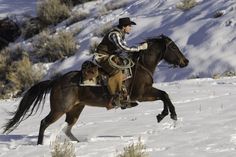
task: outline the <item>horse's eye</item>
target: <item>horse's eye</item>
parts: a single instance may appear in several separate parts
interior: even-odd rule
[[[171,48],[172,49],[176,50],[178,48],[174,45],[172,45]]]

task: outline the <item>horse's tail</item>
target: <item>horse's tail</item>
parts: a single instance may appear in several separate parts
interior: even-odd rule
[[[47,80],[45,81],[39,82],[39,83],[31,87],[24,95],[16,111],[14,112],[9,112],[11,113],[9,114],[14,116],[10,119],[8,121],[3,127],[4,130],[3,133],[9,133],[15,129],[22,121],[26,119],[33,114],[35,114],[38,110],[42,101],[44,102],[41,104],[44,104],[46,95],[50,90],[52,88],[56,81],[54,80]],[[43,105],[42,108],[43,110]]]

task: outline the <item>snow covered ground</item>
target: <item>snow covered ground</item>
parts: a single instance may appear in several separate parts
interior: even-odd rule
[[[80,68],[82,61],[92,56],[87,55],[89,45],[92,40],[100,40],[93,35],[96,30],[109,22],[115,25],[119,17],[130,16],[138,25],[133,27],[133,32],[127,38],[129,44],[137,44],[147,37],[155,36],[164,33],[173,39],[190,61],[189,67],[182,69],[169,69],[163,62],[154,74],[155,86],[167,92],[176,108],[179,119],[175,128],[172,121],[168,116],[158,125],[155,116],[162,111],[162,101],[142,103],[133,109],[107,111],[101,108],[86,107],[73,130],[74,134],[83,142],[75,143],[76,155],[80,157],[113,157],[127,145],[141,138],[146,146],[148,154],[152,157],[234,157],[236,153],[236,108],[235,104],[236,90],[236,77],[216,79],[209,78],[216,74],[220,75],[227,71],[236,71],[236,30],[236,0],[198,0],[199,4],[190,10],[185,12],[175,8],[177,0],[129,0],[126,6],[104,15],[98,16],[102,9],[104,3],[116,1],[114,0],[98,0],[73,9],[80,10],[90,12],[90,17],[66,28],[64,21],[56,28],[71,31],[79,27],[84,29],[75,37],[81,46],[76,55],[66,59],[61,63],[57,63],[50,66],[49,72],[66,72]],[[57,137],[66,138],[61,130],[65,124],[63,117],[47,129],[45,135],[45,143],[41,146],[36,145],[38,130],[40,121],[49,111],[48,98],[45,107],[41,115],[31,117],[25,121],[9,135],[0,134],[0,157],[11,157],[15,156],[28,157],[45,157],[50,156],[50,143]],[[0,0],[0,18],[12,13],[21,14],[26,12],[35,15],[35,0]],[[4,125],[5,119],[10,118],[6,111],[13,111],[18,104],[19,100],[0,101],[0,126]],[[223,16],[214,19],[215,12],[222,12]],[[205,79],[187,79],[195,77],[205,77]]]
[[[94,32],[111,23],[116,26],[118,18],[129,16],[138,24],[133,27],[133,32],[127,36],[128,43],[132,46],[141,42],[146,38],[160,35],[162,33],[173,39],[190,61],[189,67],[181,70],[177,69],[165,70],[169,68],[161,68],[157,69],[158,74],[154,76],[156,82],[171,81],[185,79],[195,77],[211,77],[217,74],[222,74],[229,71],[236,71],[235,53],[236,47],[236,0],[197,0],[198,5],[188,11],[183,12],[182,10],[176,8],[176,4],[180,1],[174,0],[129,0],[130,3],[125,7],[101,16],[97,16],[100,14],[105,2],[110,2],[100,0],[76,7],[76,10],[82,10],[90,13],[90,18],[65,28],[63,24],[59,25],[57,29],[63,29],[72,30],[76,28],[82,28],[82,32],[77,35],[76,37],[81,47],[78,51],[77,55],[66,60],[60,66],[56,65],[57,72],[65,72],[78,69],[80,64],[84,59],[85,55],[80,55],[88,52],[89,44],[95,40],[100,41],[95,37]],[[215,12],[221,12],[222,16],[214,19]]]
[[[221,75],[228,71],[236,72],[235,52],[236,48],[236,0],[195,0],[199,3],[195,7],[187,11],[183,11],[176,8],[176,4],[181,0],[124,0],[120,1],[124,6],[113,11],[107,11],[105,8],[106,4],[118,3],[116,0],[97,0],[81,5],[76,6],[73,10],[74,12],[79,11],[89,14],[86,19],[68,26],[65,21],[56,26],[57,30],[75,31],[79,29],[82,31],[75,37],[80,47],[75,55],[63,61],[62,63],[52,64],[49,71],[53,71],[53,73],[66,73],[66,72],[79,69],[83,61],[92,56],[87,55],[91,44],[95,41],[100,42],[101,38],[98,38],[96,34],[104,28],[110,25],[117,25],[118,18],[128,16],[137,23],[130,35],[127,35],[127,41],[129,45],[135,45],[144,41],[145,38],[157,36],[163,33],[171,38],[180,48],[190,61],[189,67],[180,70],[164,68],[166,63],[162,63],[159,69],[157,69],[154,78],[155,82],[173,81],[197,77],[211,77],[214,75]],[[31,0],[24,3],[13,0],[6,1],[0,0],[0,15],[5,16],[9,13],[20,13],[29,11],[29,14],[35,14],[36,0]],[[220,13],[223,15],[214,19],[216,13]],[[30,43],[24,42],[22,44],[30,45]]]
[[[236,90],[236,77],[224,78],[216,80],[210,79],[197,79],[155,84],[157,88],[164,90],[168,92],[176,108],[179,119],[175,127],[173,122],[168,115],[161,123],[157,123],[156,116],[162,109],[162,101],[141,103],[136,107],[131,109],[119,110],[121,109],[106,111],[106,109],[93,107],[86,107],[72,132],[83,142],[79,143],[74,143],[77,157],[113,157],[123,150],[124,146],[137,141],[140,136],[147,148],[146,150],[150,157],[210,157],[234,157],[236,154],[236,108],[235,104]],[[50,156],[50,142],[54,140],[57,135],[62,139],[66,138],[64,134],[61,130],[65,125],[64,118],[55,123],[46,130],[45,137],[45,143],[41,146],[36,145],[38,131],[40,120],[49,112],[48,105],[48,100],[42,114],[31,117],[22,123],[15,131],[8,135],[4,135],[0,134],[0,157],[11,157],[15,156],[28,157],[32,156],[37,157],[45,157]],[[0,116],[1,120],[0,125],[4,124],[4,119],[9,118],[5,110],[11,110],[17,105],[17,101],[0,101]]]
[[[36,0],[0,0],[0,19],[3,18],[7,16],[23,14],[34,15],[36,14]]]

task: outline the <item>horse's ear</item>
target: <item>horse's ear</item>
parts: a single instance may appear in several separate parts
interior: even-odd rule
[[[163,33],[159,36],[162,38],[165,38],[165,35]]]

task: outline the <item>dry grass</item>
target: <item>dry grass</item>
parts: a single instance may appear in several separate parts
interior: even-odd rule
[[[72,33],[68,32],[60,32],[57,34],[51,37],[48,31],[43,31],[40,35],[37,41],[37,42],[34,43],[35,51],[35,52],[41,61],[46,62],[53,62],[60,59],[74,55],[76,51],[76,42],[74,38]]]
[[[74,146],[71,142],[65,141],[62,143],[58,142],[60,141],[56,139],[56,141],[54,141],[51,145],[52,149],[51,153],[52,157],[76,157],[75,152],[75,148]]]
[[[75,11],[77,12],[73,12],[68,20],[67,24],[66,25],[68,26],[80,21],[86,19],[89,15],[90,14],[85,12],[79,11]]]
[[[112,28],[113,26],[111,22],[109,22],[100,27],[96,30],[95,31],[94,35],[98,37],[102,37],[106,35]]]
[[[61,2],[61,0],[44,0],[44,1],[38,4],[37,7],[37,14],[41,21],[47,25],[54,24],[56,24],[69,17],[70,15],[70,7],[64,3]]]
[[[90,44],[90,49],[89,50],[90,54],[92,54],[96,53],[97,46],[99,45],[99,42],[95,41]]]
[[[109,12],[109,10],[114,10],[119,9],[128,5],[130,2],[126,0],[118,0],[120,1],[110,2],[106,4],[105,5],[105,6]]]
[[[25,22],[22,29],[22,33],[25,40],[26,39],[30,38],[39,33],[44,29],[47,27],[47,26],[43,24],[43,23],[40,19],[36,17],[37,18],[32,18]]]
[[[214,79],[219,79],[223,77],[232,77],[236,76],[236,72],[234,71],[225,71],[225,72],[220,74],[220,73],[215,74],[211,77]]]
[[[197,0],[182,0],[181,2],[176,5],[176,9],[177,8],[184,11],[188,10],[194,7],[198,4],[196,1]]]
[[[5,76],[6,71],[7,67],[7,55],[6,57],[5,53],[2,52],[4,51],[0,52],[0,72],[1,76],[0,74],[0,80],[5,80],[6,77]]]
[[[29,88],[34,84],[38,82],[38,81],[42,79],[42,73],[36,69],[33,68],[32,64],[27,56],[24,56],[22,60],[13,62],[11,66],[10,66],[7,74],[7,78],[10,82],[11,83],[13,88],[12,90],[22,92]]]
[[[41,80],[43,75],[43,68],[39,66],[37,67],[32,64],[28,56],[28,53],[23,50],[23,49],[19,47],[15,49],[6,49],[0,52],[0,86],[1,86],[0,93],[0,97],[1,99],[5,99],[17,96],[19,95],[34,84]]]
[[[124,148],[124,152],[123,153],[118,155],[117,157],[148,157],[148,154],[145,152],[146,146],[142,143],[140,138],[139,137],[138,143],[134,144],[134,143]]]

